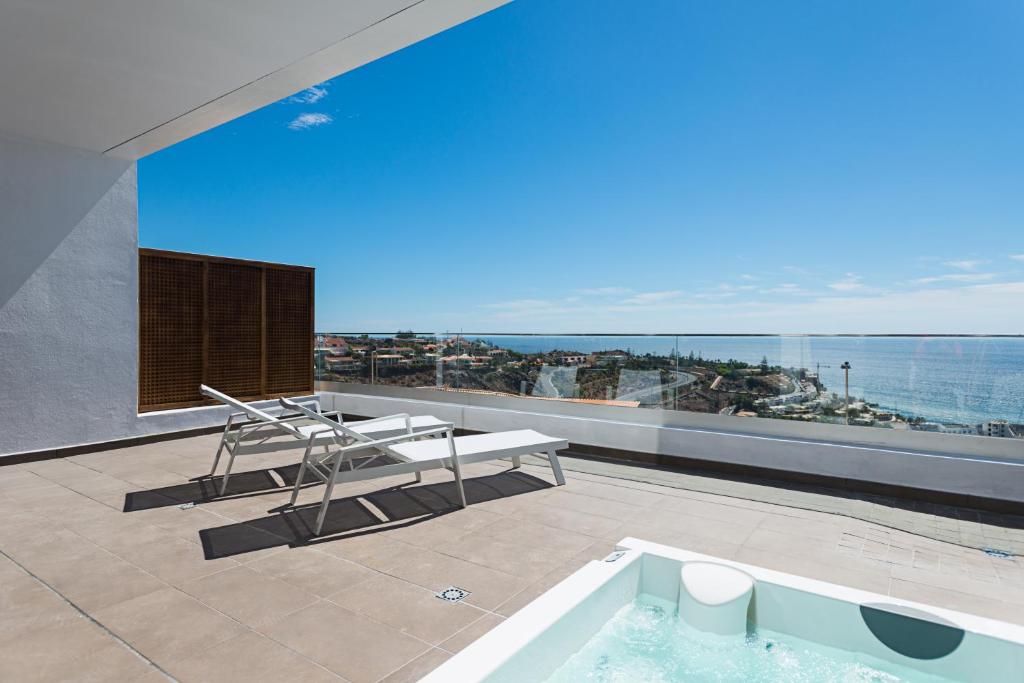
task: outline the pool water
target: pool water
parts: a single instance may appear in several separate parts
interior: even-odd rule
[[[820,645],[787,635],[761,630],[756,634],[732,637],[709,634],[692,629],[676,617],[674,605],[642,594],[638,599],[622,608],[610,621],[548,679],[548,683],[566,683],[584,681],[607,683],[681,681],[732,683],[770,682],[775,683],[818,683],[826,681],[853,683],[941,682],[948,680],[862,655]]]

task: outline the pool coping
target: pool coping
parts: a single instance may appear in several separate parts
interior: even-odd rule
[[[962,629],[980,635],[1011,642],[1024,648],[1024,627],[996,620],[769,569],[659,544],[627,536],[616,545],[616,551],[602,560],[591,561],[474,642],[422,679],[422,683],[439,683],[456,680],[462,682],[481,681],[497,671],[520,650],[541,636],[548,629],[600,587],[648,554],[684,562],[703,561],[730,566],[747,573],[756,580],[853,604],[903,608],[913,611],[915,617],[926,620],[931,616],[937,624],[953,623]]]

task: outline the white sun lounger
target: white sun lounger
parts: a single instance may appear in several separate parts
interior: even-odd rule
[[[229,416],[212,465],[210,476],[214,476],[223,451],[227,450],[229,457],[220,490],[220,496],[225,493],[235,457],[242,455],[260,454],[301,447],[313,439],[326,447],[333,443],[333,433],[328,425],[317,422],[310,424],[297,424],[310,421],[306,414],[291,409],[276,416],[245,403],[205,385],[200,386],[201,393],[237,410]],[[384,438],[406,433],[406,420],[399,416],[389,416],[384,418],[351,422],[346,425],[349,429],[373,438]],[[431,415],[409,417],[413,433],[449,425]],[[314,398],[291,403],[313,408],[316,414],[333,424],[331,417],[341,420],[340,411],[322,412],[319,401]],[[254,422],[237,426],[239,420],[247,418]]]
[[[306,471],[311,472],[326,485],[314,530],[315,535],[320,534],[335,484],[415,472],[419,481],[422,471],[445,468],[453,472],[462,508],[467,506],[460,465],[511,457],[514,467],[519,467],[521,455],[541,453],[546,455],[558,485],[564,485],[565,480],[555,451],[569,447],[567,440],[547,436],[530,429],[454,437],[454,425],[450,424],[421,431],[414,431],[410,416],[393,416],[387,419],[401,418],[406,424],[405,433],[383,438],[375,438],[337,423],[296,402],[281,398],[281,406],[301,413],[330,429],[335,444],[323,454],[314,454],[315,439],[310,436],[290,502],[294,506]]]

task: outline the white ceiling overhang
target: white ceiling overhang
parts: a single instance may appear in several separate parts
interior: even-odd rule
[[[134,160],[407,46],[508,2],[504,0],[310,0],[296,3],[265,0],[0,0],[0,133],[81,148]]]

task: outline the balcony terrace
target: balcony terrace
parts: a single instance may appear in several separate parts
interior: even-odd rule
[[[568,485],[555,489],[548,469],[526,462],[520,471],[497,464],[466,465],[468,509],[454,507],[454,489],[448,472],[425,473],[422,485],[400,476],[336,488],[323,537],[308,534],[315,506],[283,511],[297,458],[295,451],[255,456],[242,461],[225,498],[215,498],[206,473],[219,437],[206,435],[0,467],[0,571],[2,595],[0,679],[7,680],[279,680],[286,676],[301,680],[414,681],[590,560],[604,557],[621,537],[635,536],[708,554],[1017,623],[1024,623],[1024,564],[1020,557],[1002,558],[940,538],[982,537],[1006,545],[1022,541],[1021,519],[995,513],[778,485],[563,456]],[[434,597],[436,592],[453,585],[471,592],[463,602],[452,604]],[[320,488],[305,489],[299,505],[318,500]]]
[[[940,230],[929,213],[907,222],[908,239],[956,250],[955,229],[994,252],[982,258],[938,251],[890,284],[898,303],[908,292],[944,313],[916,329],[967,332],[959,337],[884,337],[885,352],[868,335],[537,335],[372,332],[318,334],[314,295],[343,296],[373,312],[368,320],[432,312],[391,307],[384,280],[397,289],[421,287],[441,319],[462,331],[462,318],[443,311],[490,310],[504,326],[583,326],[551,304],[546,318],[531,318],[549,286],[521,266],[532,259],[573,287],[586,285],[558,267],[565,260],[583,261],[596,283],[654,269],[720,270],[706,255],[768,237],[791,253],[801,237],[776,227],[805,196],[815,198],[828,221],[812,220],[814,243],[823,235],[855,238],[900,261],[903,251],[882,248],[856,223],[885,225],[901,206],[871,194],[854,197],[856,207],[882,207],[846,225],[832,218],[852,212],[821,189],[796,183],[782,204],[754,207],[758,221],[718,216],[720,207],[746,202],[736,169],[750,168],[750,178],[789,177],[766,152],[760,174],[749,161],[751,133],[727,140],[740,157],[712,153],[729,190],[700,193],[714,209],[676,244],[623,209],[640,238],[626,245],[652,245],[631,261],[617,224],[597,233],[572,204],[547,214],[568,236],[518,233],[474,209],[492,204],[486,191],[474,191],[479,207],[447,193],[461,177],[408,162],[455,158],[464,171],[506,189],[508,206],[528,205],[519,188],[500,175],[518,167],[526,187],[619,214],[592,200],[619,183],[547,188],[525,162],[548,165],[570,179],[573,173],[538,152],[563,137],[568,143],[590,137],[574,107],[562,107],[569,135],[524,136],[525,145],[487,125],[467,135],[455,129],[478,111],[510,120],[540,119],[570,77],[535,47],[563,43],[589,72],[604,73],[573,42],[585,20],[608,12],[563,11],[568,29],[525,41],[508,34],[523,58],[534,62],[544,85],[536,104],[503,101],[528,83],[501,77],[480,63],[479,74],[507,83],[491,105],[457,86],[438,55],[410,82],[430,106],[450,102],[447,135],[425,119],[405,142],[396,133],[418,119],[416,107],[378,102],[391,119],[359,114],[360,96],[338,97],[330,112],[384,129],[352,129],[352,141],[378,137],[383,146],[359,155],[345,142],[330,163],[380,156],[393,169],[406,169],[424,204],[383,175],[365,186],[320,177],[316,167],[288,163],[319,182],[298,184],[306,192],[346,189],[369,198],[370,206],[344,206],[342,226],[304,219],[282,203],[285,224],[261,253],[244,252],[259,233],[218,195],[208,203],[238,222],[234,238],[226,228],[176,213],[168,224],[183,235],[222,228],[235,254],[200,255],[139,248],[139,160],[277,102],[306,108],[340,75],[507,4],[508,0],[387,0],[385,3],[310,3],[301,10],[268,0],[180,5],[153,1],[0,3],[0,681],[417,681],[627,536],[938,607],[1024,625],[1024,339],[1019,321],[1023,253],[982,231],[984,213],[940,203],[914,167],[848,158],[846,149],[822,160],[842,199],[876,183],[939,216],[969,216]],[[204,385],[264,408],[276,399],[316,394],[324,408],[349,417],[434,416],[444,432],[534,429],[571,446],[562,455],[567,484],[556,488],[551,469],[528,455],[521,468],[502,461],[463,467],[468,507],[459,507],[451,474],[393,476],[335,487],[323,534],[312,534],[322,488],[301,489],[297,507],[288,506],[303,447],[238,461],[224,496],[208,474],[229,409],[212,404]],[[595,288],[612,330],[623,308],[644,311],[640,330],[732,326],[729,302],[706,323],[695,304],[755,290],[794,298],[804,290],[753,269],[737,283]],[[855,314],[852,295],[877,289],[866,273],[841,274],[838,261],[803,276],[830,297],[780,329],[766,310],[747,320],[777,330],[817,325],[821,312]],[[503,250],[480,247],[465,272],[453,250],[440,268],[424,255],[437,246],[462,245],[457,225],[439,220],[453,207],[487,228]],[[271,216],[256,195],[275,196],[270,176],[248,180],[212,163],[180,167],[201,182],[200,169],[241,180],[249,213]],[[478,273],[528,284],[528,299],[463,302],[453,292],[488,288]],[[428,269],[394,279],[399,261],[361,258],[354,236],[411,255]],[[830,107],[825,142],[855,146],[871,116],[842,120]],[[480,150],[484,164],[460,157],[453,143],[500,139],[514,154],[511,162]],[[627,164],[588,157],[569,147],[560,154],[594,169],[625,167],[654,196],[631,156]],[[685,108],[714,113],[714,131],[741,129],[719,113],[762,111],[762,103]],[[988,193],[1007,186],[1006,206],[1015,207],[1012,183],[977,177],[985,211],[1001,208]],[[292,110],[277,131],[334,120],[324,112]],[[870,300],[857,304],[872,330],[903,325],[899,307],[876,321]],[[306,266],[253,261],[278,255],[278,245],[293,245]],[[985,308],[1000,313],[993,338],[973,334]],[[938,287],[953,282],[983,299],[950,299]],[[318,291],[314,265],[345,269]],[[411,91],[387,74],[368,91]],[[928,162],[933,168],[973,169],[973,161]],[[914,123],[929,100],[910,90]],[[761,232],[754,241],[726,224],[751,224]],[[443,141],[442,154],[417,148],[428,136]],[[779,155],[806,160],[783,135]],[[316,239],[295,239],[290,224],[308,225]],[[788,89],[857,95],[856,87]],[[438,599],[447,587],[468,592],[462,601]],[[775,269],[778,256],[763,249],[756,263]],[[630,153],[643,148],[620,135],[613,146]],[[579,241],[613,255],[604,266]],[[1001,98],[979,109],[1015,113]],[[944,133],[949,150],[975,148]]]

